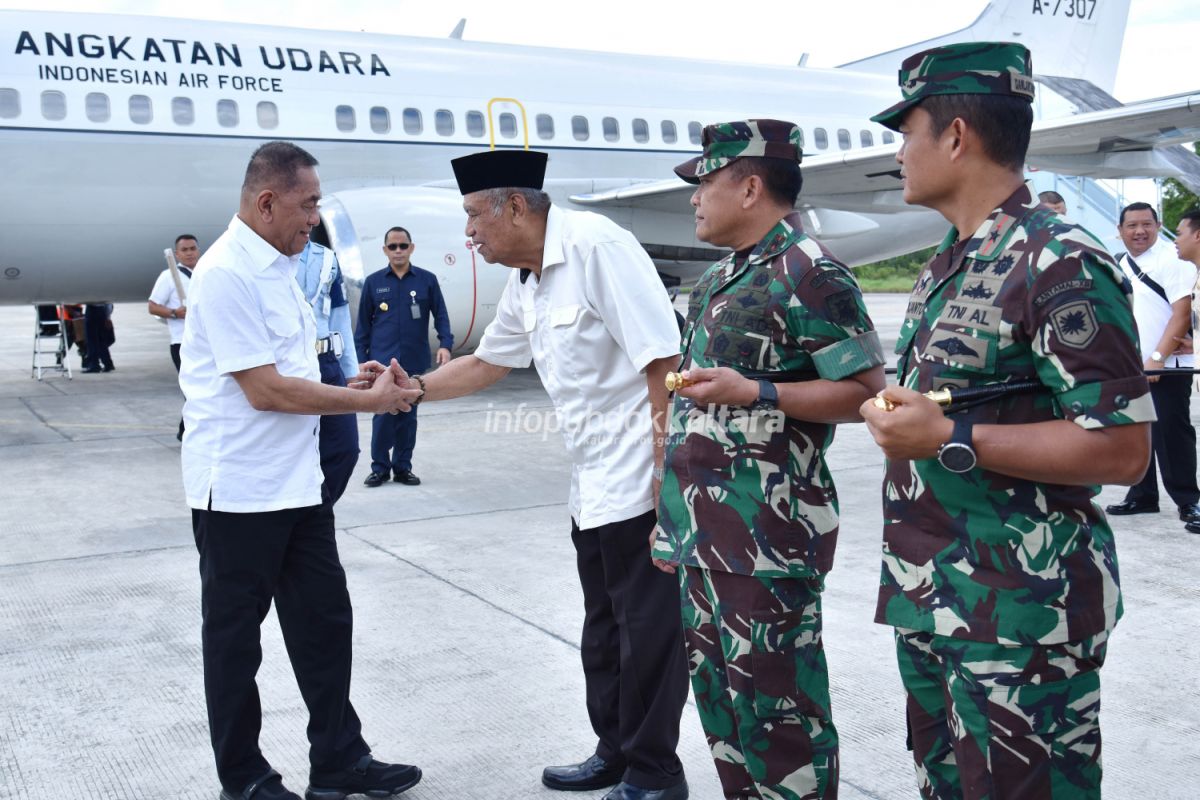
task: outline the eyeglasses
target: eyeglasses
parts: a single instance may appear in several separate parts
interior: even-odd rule
[[[411,247],[411,243],[390,243],[386,245],[386,249],[390,251],[403,250],[407,250]]]

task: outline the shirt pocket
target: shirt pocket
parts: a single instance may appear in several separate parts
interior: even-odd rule
[[[297,362],[303,352],[300,340],[304,333],[304,326],[296,314],[280,310],[268,309],[265,314],[265,323],[272,337],[272,345],[276,358],[276,364],[282,374],[286,369],[300,366]]]

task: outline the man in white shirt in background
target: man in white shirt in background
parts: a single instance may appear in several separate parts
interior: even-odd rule
[[[297,800],[258,748],[262,714],[255,676],[261,660],[260,624],[274,602],[290,661],[309,713],[310,771],[306,800],[343,800],[349,793],[388,798],[416,784],[422,776],[418,767],[375,762],[361,734],[361,723],[349,699],[353,613],[335,539],[332,501],[322,499],[322,474],[318,450],[319,415],[353,412],[383,413],[407,410],[418,393],[399,386],[408,379],[399,368],[369,362],[355,378],[363,390],[321,384],[316,345],[317,332],[313,314],[295,279],[298,258],[318,220],[320,185],[314,157],[289,142],[271,142],[257,149],[248,164],[238,213],[199,263],[192,282],[181,353],[187,432],[182,451],[183,479],[200,560],[204,681],[209,723],[222,800]]]
[[[180,352],[186,315],[186,297],[192,273],[200,256],[198,241],[193,234],[180,234],[174,242],[174,255],[177,265],[177,274],[173,274],[170,268],[164,269],[157,279],[148,300],[148,310],[151,315],[158,317],[166,322],[170,339],[170,355],[178,374],[180,367]],[[176,439],[183,441],[184,423],[181,416]]]
[[[482,152],[451,161],[467,215],[466,233],[485,262],[514,268],[490,324],[474,354],[453,361],[411,382],[430,401],[468,395],[533,362],[554,405],[574,467],[569,504],[585,613],[581,645],[589,717],[599,741],[594,754],[577,764],[544,768],[542,783],[555,790],[590,790],[615,785],[604,800],[685,800],[689,791],[675,750],[688,683],[677,582],[651,564],[650,549],[661,470],[667,399],[664,377],[678,362],[679,332],[667,294],[650,260],[633,235],[601,215],[554,208],[542,188],[547,158],[545,153],[516,150]]]
[[[1117,262],[1133,286],[1133,306],[1145,370],[1192,369],[1194,362],[1191,353],[1174,355],[1179,341],[1190,331],[1192,294],[1196,279],[1196,266],[1180,259],[1173,245],[1159,239],[1160,222],[1154,207],[1138,201],[1123,208],[1117,229],[1127,250]],[[1196,433],[1190,418],[1192,374],[1149,376],[1157,421],[1152,424],[1152,455],[1144,480],[1130,487],[1123,502],[1107,506],[1108,514],[1125,515],[1159,512],[1158,471],[1161,471],[1164,489],[1177,506],[1179,518],[1185,523],[1200,523],[1200,489],[1197,485]]]
[[[1180,259],[1200,268],[1200,207],[1185,212],[1181,217],[1177,227],[1175,245],[1177,254]],[[1191,298],[1192,306],[1192,313],[1191,317],[1193,332],[1200,320],[1200,300],[1194,288]],[[1191,352],[1194,334],[1190,337],[1181,337],[1182,352]],[[1185,529],[1190,532],[1200,534],[1200,521],[1190,521],[1185,524]]]

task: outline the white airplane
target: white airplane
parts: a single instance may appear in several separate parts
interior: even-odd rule
[[[945,223],[937,214],[903,205],[894,155],[899,141],[867,118],[896,100],[895,72],[905,54],[941,42],[992,39],[1021,41],[1031,48],[1040,85],[1029,165],[1046,170],[1097,177],[1174,175],[1163,147],[1200,138],[1200,92],[1122,107],[1110,98],[1130,0],[994,0],[971,26],[961,31],[833,69],[771,67],[466,42],[460,32],[441,40],[143,17],[25,11],[0,11],[0,142],[5,190],[0,194],[0,303],[144,300],[162,264],[160,253],[180,233],[194,233],[206,247],[223,231],[234,209],[246,161],[257,144],[277,138],[298,142],[317,157],[325,195],[315,239],[332,243],[352,285],[386,264],[379,248],[386,228],[400,224],[414,232],[418,264],[438,273],[460,349],[476,345],[508,273],[477,259],[463,233],[464,217],[448,161],[484,147],[534,147],[551,153],[546,189],[561,206],[596,210],[632,230],[664,272],[687,275],[720,255],[695,239],[689,186],[673,177],[671,167],[698,151],[701,128],[710,122],[751,117],[785,118],[800,123],[806,143],[801,207],[811,231],[851,265],[908,252],[940,239]],[[1080,108],[1097,110],[1051,118]]]

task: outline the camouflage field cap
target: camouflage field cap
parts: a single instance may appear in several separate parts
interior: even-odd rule
[[[703,154],[675,167],[674,172],[687,183],[698,184],[700,177],[723,168],[738,158],[745,157],[761,157],[787,159],[799,163],[802,157],[801,130],[791,122],[769,119],[754,119],[743,121],[720,123],[706,126],[703,131],[702,142],[704,149]]]
[[[914,54],[903,61],[899,73],[899,83],[904,99],[870,119],[897,131],[905,113],[924,98],[936,95],[975,94],[995,94],[1021,97],[1033,102],[1035,87],[1029,50],[1021,44],[1000,42],[968,42],[933,48]]]

